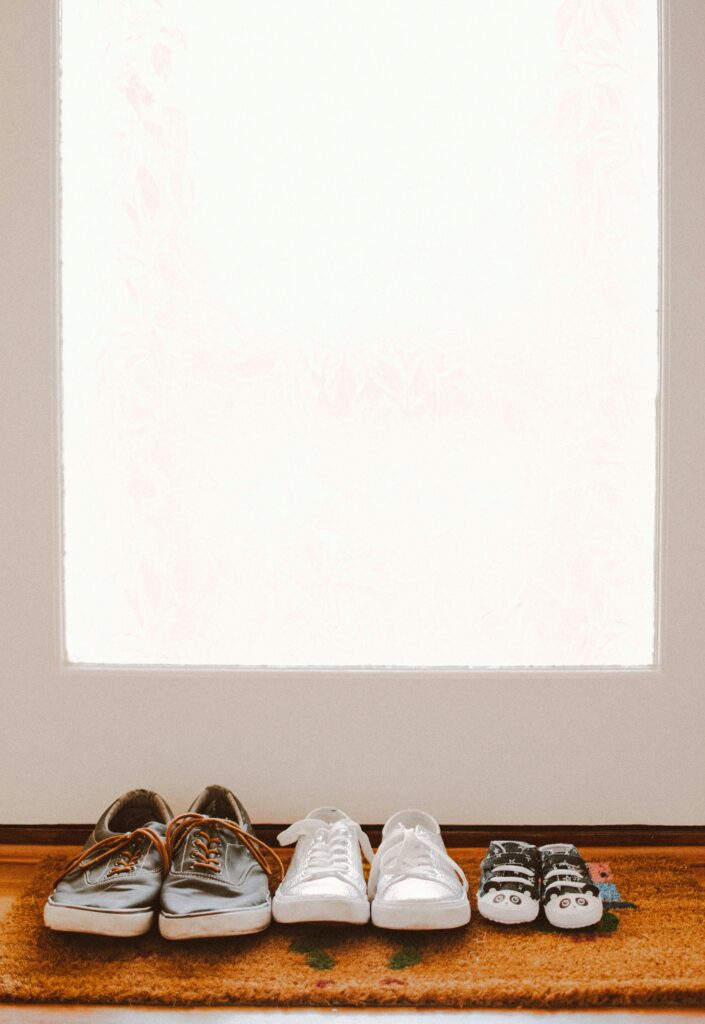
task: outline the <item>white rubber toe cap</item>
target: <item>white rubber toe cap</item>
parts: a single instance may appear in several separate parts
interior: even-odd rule
[[[330,896],[312,897],[308,896],[302,897],[278,894],[274,896],[272,907],[274,921],[283,924],[293,924],[305,922],[323,922],[357,924],[367,924],[370,916],[370,903],[365,897],[350,898]]]
[[[477,907],[480,914],[487,919],[496,923],[509,924],[519,924],[533,922],[538,915],[540,907],[539,901],[533,898],[527,893],[511,890],[502,890],[490,889],[485,895],[477,894]]]
[[[234,911],[225,911],[198,913],[187,915],[171,915],[161,912],[159,916],[159,932],[165,938],[171,940],[182,940],[243,935],[253,934],[265,930],[271,922],[271,904],[267,904]]]
[[[544,907],[545,916],[553,926],[558,928],[569,929],[588,927],[597,923],[601,920],[603,913],[603,904],[601,898],[590,893],[583,894],[554,895]]]
[[[398,930],[436,930],[457,928],[469,924],[471,913],[469,901],[464,894],[462,898],[447,900],[403,900],[396,901],[374,898],[371,907],[371,921],[377,927]]]
[[[67,905],[56,903],[50,898],[45,904],[43,915],[45,927],[58,931],[84,933],[126,938],[142,935],[150,930],[154,917],[154,911],[150,908],[100,910],[93,908]]]

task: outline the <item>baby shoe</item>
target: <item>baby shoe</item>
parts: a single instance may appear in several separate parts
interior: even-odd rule
[[[382,840],[372,863],[368,887],[371,900],[371,920],[378,927],[403,930],[422,930],[455,928],[467,924],[470,919],[470,907],[467,893],[468,883],[460,867],[447,854],[438,823],[430,814],[415,809],[395,813],[383,827]]]
[[[540,857],[536,846],[520,841],[504,840],[491,842],[481,866],[482,873],[477,899],[477,907],[480,914],[490,921],[506,924],[529,923],[537,918],[540,907]]]
[[[372,862],[373,854],[369,839],[358,824],[337,808],[323,807],[314,810],[279,834],[278,841],[283,847],[296,841],[296,847],[285,878],[273,897],[273,917],[278,923],[331,922],[363,924],[369,920],[370,912],[360,850],[368,862]]]
[[[541,900],[547,920],[557,928],[570,929],[590,926],[600,921],[603,913],[603,904],[598,888],[591,880],[586,863],[572,844],[550,844],[538,848],[541,859]]]
[[[127,792],[115,800],[99,819],[80,854],[71,861],[56,881],[44,908],[44,924],[52,930],[81,932],[120,937],[133,937],[147,932],[152,924],[163,877],[168,869],[168,860],[164,837],[171,812],[164,800],[157,794],[144,788]]]
[[[272,920],[268,876],[273,873],[284,874],[278,855],[255,836],[247,812],[232,792],[224,787],[214,785],[206,788],[195,799],[188,812],[175,818],[167,827],[167,844],[171,865],[162,887],[159,926],[162,937],[175,940],[248,934],[264,930]]]

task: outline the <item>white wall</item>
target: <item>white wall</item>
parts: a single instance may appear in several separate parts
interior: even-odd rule
[[[705,14],[699,0],[673,0],[671,14],[670,110],[664,113],[671,161],[664,168],[665,333],[667,338],[661,586],[661,669],[650,672],[415,674],[237,673],[218,671],[68,669],[60,666],[56,286],[55,18],[49,0],[6,0],[0,7],[0,90],[6,102],[0,128],[0,307],[3,311],[0,353],[0,560],[1,686],[0,822],[91,821],[115,794],[130,786],[153,785],[181,810],[203,784],[218,780],[235,788],[257,821],[286,821],[322,802],[335,802],[365,821],[378,821],[405,804],[427,807],[446,823],[700,823],[705,816],[705,691],[702,684],[705,584],[704,486],[705,280],[705,173]]]

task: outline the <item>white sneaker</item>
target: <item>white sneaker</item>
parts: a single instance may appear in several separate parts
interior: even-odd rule
[[[329,922],[364,924],[369,920],[370,913],[360,851],[370,863],[373,856],[369,839],[358,824],[337,808],[323,807],[314,810],[278,835],[278,842],[284,846],[296,842],[296,848],[285,878],[274,895],[272,909],[274,920],[280,923]]]
[[[454,928],[469,923],[471,911],[467,894],[468,884],[463,871],[447,854],[438,823],[431,815],[417,810],[407,810],[393,815],[384,826],[381,843],[373,860],[368,887],[370,897],[372,922],[378,927],[405,930],[424,930]]]

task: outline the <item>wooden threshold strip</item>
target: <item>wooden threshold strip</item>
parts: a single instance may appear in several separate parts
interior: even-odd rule
[[[551,842],[570,842],[583,846],[705,846],[705,826],[619,825],[451,825],[441,826],[447,847],[486,847],[492,839],[510,838],[519,839],[539,845]],[[82,845],[93,827],[89,824],[0,824],[0,844],[65,845]],[[276,835],[287,825],[266,823],[254,826],[257,835],[271,845],[276,845]],[[381,825],[362,825],[374,846],[380,842]]]

